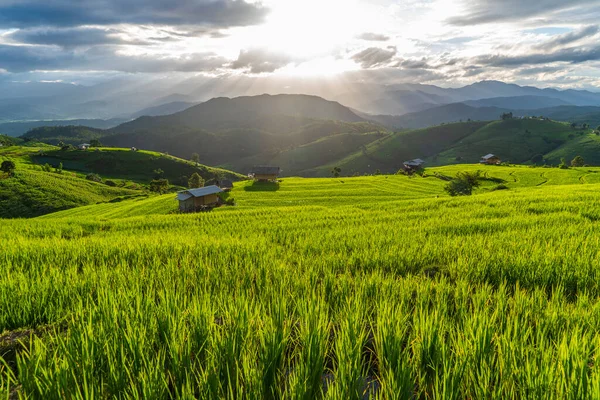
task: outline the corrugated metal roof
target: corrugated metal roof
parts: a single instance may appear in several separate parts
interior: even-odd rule
[[[209,195],[223,192],[223,190],[213,184],[212,186],[203,187],[203,188],[190,189],[183,191],[179,192],[177,196],[178,200],[184,201],[192,197],[201,197]]]
[[[192,195],[186,192],[179,192],[177,195],[177,199],[180,201],[185,201],[193,197]]]
[[[493,154],[488,154],[484,156],[483,155],[482,159],[487,159],[495,157],[495,155]]]
[[[424,164],[426,162],[420,159],[413,159],[415,160],[406,161],[405,160],[404,165],[413,166],[420,166]]]
[[[280,167],[276,166],[254,166],[252,170],[253,175],[254,174],[263,174],[268,175],[275,174],[279,174],[281,170]]]

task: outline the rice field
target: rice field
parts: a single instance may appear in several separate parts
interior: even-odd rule
[[[510,189],[493,191],[487,183],[471,197],[451,198],[442,190],[445,182],[432,176],[434,171],[453,176],[459,166],[427,170],[429,177],[380,176],[330,179],[285,178],[276,188],[239,183],[230,195],[238,205],[205,213],[180,215],[173,194],[77,208],[28,220],[1,220],[0,228],[0,393],[6,398],[61,399],[65,398],[240,399],[565,399],[600,398],[600,188],[594,167],[568,170],[518,167],[484,167],[486,176],[503,179]]]

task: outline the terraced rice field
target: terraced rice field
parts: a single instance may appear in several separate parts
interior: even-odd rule
[[[0,384],[5,395],[38,398],[230,398],[359,399],[496,398],[567,399],[600,398],[600,272],[600,187],[597,167],[565,170],[521,167],[452,166],[428,170],[428,177],[381,176],[331,179],[286,178],[276,187],[240,182],[230,194],[238,205],[205,213],[180,215],[173,194],[83,207],[28,220],[1,220],[0,230],[0,352]],[[434,171],[447,175],[481,168],[488,178],[503,179],[510,190],[492,190],[498,182],[489,181],[471,197],[449,198],[443,190],[445,182],[432,176]]]

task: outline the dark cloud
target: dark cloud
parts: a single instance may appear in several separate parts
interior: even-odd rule
[[[398,62],[397,66],[408,69],[433,69],[434,67],[429,64],[425,58],[421,59],[408,59],[402,60]]]
[[[385,49],[376,47],[371,47],[364,50],[356,54],[351,57],[354,61],[361,65],[364,68],[371,68],[380,66],[384,65],[390,61],[396,55],[397,51],[396,47],[389,46]]]
[[[64,47],[69,47],[88,46],[110,44],[124,44],[147,45],[153,42],[147,41],[123,38],[121,31],[113,29],[105,29],[77,27],[75,28],[53,29],[30,29],[18,30],[9,36],[10,39],[21,43],[41,45],[56,45]],[[155,40],[164,40],[161,38],[155,38]]]
[[[475,64],[484,65],[495,67],[510,67],[526,65],[530,65],[549,64],[559,62],[563,62],[573,64],[577,64],[592,61],[600,60],[600,45],[593,47],[574,47],[562,49],[551,53],[542,53],[526,54],[514,56],[506,55],[488,55],[476,57],[472,60]]]
[[[590,25],[579,30],[555,36],[550,40],[542,44],[541,48],[552,48],[567,45],[580,40],[586,38],[596,35],[600,31],[600,27],[596,25]]]
[[[449,18],[448,21],[450,24],[462,26],[496,22],[515,21],[522,20],[527,18],[543,16],[557,11],[573,9],[579,12],[583,6],[599,9],[598,0],[537,0],[533,1],[511,0],[464,0],[465,8],[468,12],[466,14]]]
[[[162,54],[125,55],[118,52],[118,47],[108,46],[94,47],[86,51],[66,50],[51,46],[20,46],[0,45],[0,68],[15,73],[42,70],[50,71],[55,70],[86,71],[114,71],[130,73],[196,72],[204,72],[215,71],[223,66],[227,60],[212,53],[190,53],[177,56]]]
[[[390,37],[382,34],[373,33],[371,32],[365,32],[358,36],[357,38],[362,40],[369,41],[378,41],[382,42],[387,41],[391,38]]]
[[[218,27],[245,26],[257,24],[263,21],[268,10],[260,4],[251,4],[241,0],[76,0],[0,0],[0,28],[21,28],[41,26],[65,27],[87,25],[142,24],[169,25],[200,25]]]
[[[287,55],[280,53],[271,51],[267,49],[263,49],[257,48],[258,49],[242,50],[236,60],[230,64],[230,68],[235,69],[245,69],[254,74],[267,73],[271,73],[292,63],[294,59]]]
[[[543,66],[545,67],[524,68],[515,73],[518,75],[525,76],[543,74],[550,73],[554,73],[563,71],[564,73],[564,69],[563,67],[551,66]]]

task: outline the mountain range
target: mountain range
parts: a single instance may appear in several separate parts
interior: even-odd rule
[[[58,82],[16,82],[0,81],[0,123],[25,121],[72,120],[78,119],[95,120],[129,120],[146,115],[150,116],[172,114],[213,98],[226,97],[255,96],[266,93],[277,94],[310,94],[334,101],[366,114],[397,116],[426,110],[454,103],[462,103],[475,107],[495,107],[508,109],[531,110],[561,106],[600,106],[600,93],[581,90],[571,90],[543,89],[494,81],[484,81],[458,88],[444,88],[432,85],[416,84],[381,84],[354,82],[338,84],[316,80],[312,82],[242,77],[233,85],[228,80],[212,79],[199,77],[184,80],[158,79],[147,81],[138,76],[104,82],[93,86],[87,86]],[[5,133],[0,125],[0,132]]]
[[[45,127],[33,129],[22,137],[26,140],[55,144],[60,141],[76,144],[96,139],[111,147],[133,147],[166,153],[187,159],[197,153],[201,163],[247,174],[255,164],[276,164],[284,170],[284,175],[325,176],[337,165],[346,173],[397,172],[406,159],[423,158],[431,165],[477,162],[483,154],[494,153],[506,160],[523,164],[544,159],[550,163],[558,163],[560,158],[586,154],[587,162],[600,164],[599,135],[592,129],[571,123],[549,120],[550,115],[566,115],[584,118],[600,114],[600,107],[560,106],[519,112],[536,116],[520,117],[518,113],[506,120],[499,118],[507,109],[485,106],[487,99],[478,108],[460,102],[401,116],[373,116],[355,111],[338,103],[315,96],[301,95],[261,95],[232,98],[216,98],[169,115],[140,117],[109,129],[97,129],[81,126]],[[397,124],[412,129],[390,129]],[[448,123],[461,116],[462,122]]]

